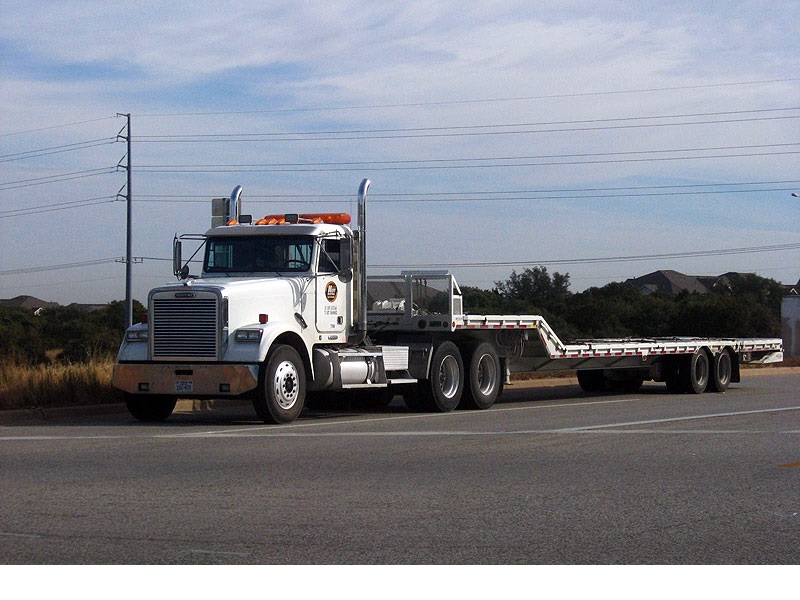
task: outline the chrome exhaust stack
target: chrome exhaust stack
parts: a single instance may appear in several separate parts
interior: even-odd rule
[[[237,185],[233,190],[230,197],[229,210],[229,218],[238,222],[241,215],[241,196],[243,189],[241,185]]]
[[[367,291],[367,278],[366,271],[367,267],[366,256],[366,206],[367,192],[371,182],[369,179],[363,179],[358,190],[358,212],[359,244],[358,260],[359,284],[359,318],[357,344],[363,343],[367,335],[367,312],[368,308]]]

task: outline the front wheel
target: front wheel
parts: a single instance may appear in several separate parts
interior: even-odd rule
[[[265,423],[284,424],[292,422],[298,418],[304,406],[306,387],[305,368],[299,354],[293,347],[286,345],[281,345],[274,348],[263,367],[258,393],[253,402],[257,414]]]
[[[132,416],[141,421],[148,422],[153,422],[162,421],[168,418],[172,413],[177,403],[177,398],[157,395],[145,395],[129,394],[125,393],[125,399],[126,407]]]

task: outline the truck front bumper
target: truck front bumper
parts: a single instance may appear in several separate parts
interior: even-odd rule
[[[183,397],[215,397],[238,396],[254,390],[258,385],[258,365],[250,364],[204,364],[118,363],[113,366],[112,386],[125,392],[133,394],[148,394],[169,395]]]

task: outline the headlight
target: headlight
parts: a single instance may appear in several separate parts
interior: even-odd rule
[[[130,342],[147,341],[148,339],[148,329],[131,329],[126,331],[126,340]]]
[[[260,342],[262,335],[262,329],[238,329],[235,334],[235,340],[238,342]]]

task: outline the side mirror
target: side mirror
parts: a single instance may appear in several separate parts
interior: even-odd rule
[[[176,277],[178,277],[182,271],[181,264],[182,248],[182,244],[180,240],[175,235],[173,242],[173,272]]]
[[[182,280],[187,279],[189,275],[190,269],[188,264],[187,264],[182,267],[178,273],[178,277]]]
[[[353,278],[353,239],[349,237],[342,240],[340,247],[340,260],[339,279],[344,283],[349,283]]]
[[[347,270],[352,270],[353,266],[353,242],[352,238],[348,237],[343,239],[340,248],[340,270],[344,271]]]

